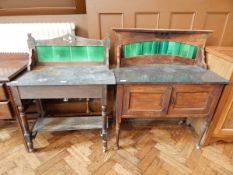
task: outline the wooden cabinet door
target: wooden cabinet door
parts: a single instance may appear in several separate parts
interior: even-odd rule
[[[173,87],[173,91],[171,99],[171,103],[169,109],[169,115],[175,115],[199,117],[208,116],[215,106],[218,100],[219,96],[221,92],[221,86],[215,85],[174,85]]]
[[[159,116],[167,114],[172,88],[171,86],[161,85],[126,85],[125,87],[124,85],[123,110],[123,114],[124,116],[133,117],[141,117],[139,116],[152,117]]]

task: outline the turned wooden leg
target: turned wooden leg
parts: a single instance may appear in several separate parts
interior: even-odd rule
[[[26,116],[24,110],[25,109],[21,106],[18,106],[18,108],[20,120],[19,120],[21,124],[23,132],[23,136],[26,144],[27,151],[29,152],[33,152],[33,145],[30,133],[29,127]]]
[[[116,127],[116,144],[115,149],[119,149],[119,145],[120,129],[122,117],[123,103],[124,100],[123,99],[124,92],[123,94],[124,90],[123,91],[124,86],[122,85],[117,85],[116,103],[116,111],[115,115],[116,119],[115,117]]]
[[[91,113],[90,106],[90,98],[87,98],[86,101],[86,113],[89,114]]]
[[[196,149],[200,149],[201,145],[201,142],[207,128],[208,124],[208,122],[206,118],[204,120],[203,118],[203,123],[201,125],[200,129],[200,133],[198,137],[198,139],[196,145]]]
[[[119,143],[120,131],[120,127],[121,123],[120,122],[116,122],[116,148],[114,148],[118,150],[119,148]]]
[[[106,130],[107,126],[107,107],[106,105],[102,105],[102,131],[101,133],[103,145],[103,152],[106,152],[107,148],[107,128]]]

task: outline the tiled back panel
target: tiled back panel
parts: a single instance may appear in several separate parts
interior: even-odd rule
[[[197,47],[195,46],[183,43],[168,41],[149,41],[145,42],[139,42],[127,44],[123,45],[122,49],[122,53],[124,58],[128,58],[143,55],[154,55],[158,54],[163,55],[170,55],[177,56],[189,59],[194,59],[196,55],[197,49]]]
[[[104,51],[103,46],[37,46],[36,48],[37,58],[38,62],[103,62],[104,60]]]

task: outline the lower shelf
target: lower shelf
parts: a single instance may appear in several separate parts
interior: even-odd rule
[[[32,132],[45,131],[59,131],[70,130],[89,129],[101,129],[102,127],[102,116],[92,116],[88,117],[84,116],[86,117],[62,117],[44,118],[39,118],[36,122],[32,129]]]

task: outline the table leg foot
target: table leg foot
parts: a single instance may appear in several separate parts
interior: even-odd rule
[[[104,134],[103,131],[100,135],[102,138],[103,152],[106,152],[107,150],[107,133],[105,132]]]
[[[34,149],[33,148],[29,148],[28,151],[30,153],[34,152]]]
[[[198,143],[195,145],[195,146],[198,151],[201,147]]]
[[[24,142],[25,140],[25,145],[28,151],[29,152],[33,152],[33,144],[29,128],[28,122],[25,114],[24,109],[22,106],[19,106],[18,108],[20,120],[19,120],[21,124],[22,128],[21,128],[23,132]]]
[[[198,139],[196,145],[196,149],[200,149],[201,145],[201,142],[207,128],[208,124],[207,119],[205,118],[202,123],[199,136],[198,135]]]
[[[103,147],[103,152],[106,152],[107,148],[107,128],[106,130],[107,126],[107,107],[106,105],[102,105],[102,130],[101,134]]]
[[[107,150],[107,141],[103,141],[103,152],[106,152]]]
[[[116,126],[116,144],[115,149],[118,150],[119,148],[119,144],[120,130],[120,123],[117,123]]]
[[[119,150],[119,145],[116,144],[114,148],[114,150]]]

